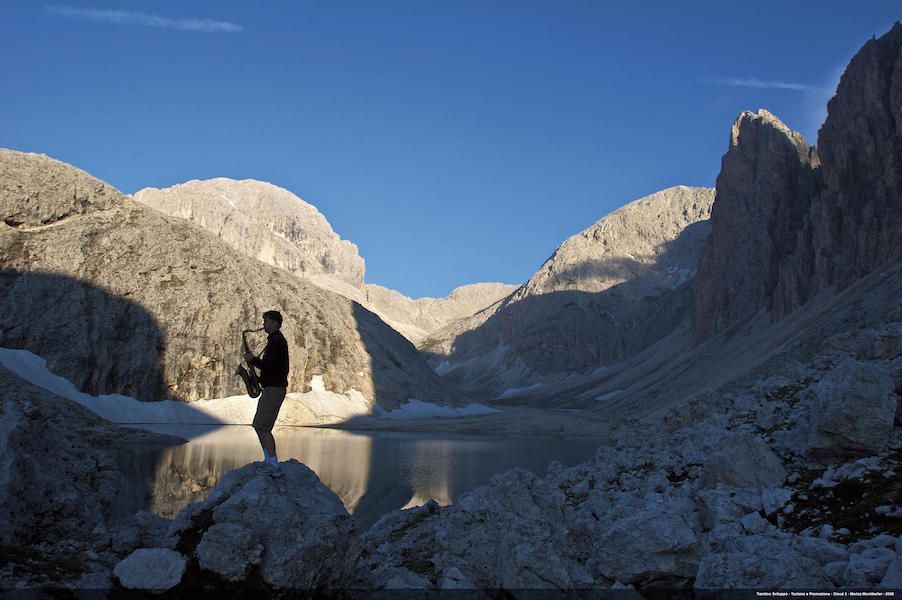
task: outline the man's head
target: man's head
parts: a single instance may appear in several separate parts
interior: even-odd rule
[[[273,310],[263,312],[264,330],[267,334],[271,334],[280,328],[283,320],[280,312]]]

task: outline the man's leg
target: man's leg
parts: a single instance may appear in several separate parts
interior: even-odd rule
[[[278,465],[274,438],[272,434],[272,430],[277,419],[278,413],[286,393],[286,388],[266,386],[263,391],[258,404],[257,412],[254,418],[253,425],[264,453],[264,461],[273,464]]]
[[[275,440],[270,430],[268,430],[261,428],[255,428],[259,440],[262,448],[268,456],[276,456]]]

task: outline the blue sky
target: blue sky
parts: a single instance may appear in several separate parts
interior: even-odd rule
[[[463,1],[453,2],[76,2],[0,2],[0,52],[4,56],[0,92],[0,146],[45,153],[90,172],[125,192],[218,176],[261,179],[285,187],[319,208],[341,236],[356,243],[367,264],[367,280],[415,296],[442,296],[458,285],[480,281],[524,282],[563,241],[622,204],[671,185],[713,185],[729,139],[730,126],[741,110],[767,108],[814,143],[828,100],[847,61],[866,40],[887,31],[902,14],[899,0],[744,2]]]

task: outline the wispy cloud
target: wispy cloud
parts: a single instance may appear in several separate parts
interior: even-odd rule
[[[756,78],[737,78],[722,78],[710,80],[707,82],[714,85],[719,85],[737,87],[745,87],[769,89],[782,89],[796,91],[815,91],[821,88],[809,84],[790,82],[761,80]]]
[[[152,14],[130,11],[89,8],[76,8],[62,5],[47,5],[45,7],[49,13],[56,16],[102,22],[120,25],[136,25],[162,28],[193,32],[216,33],[235,33],[243,30],[242,26],[229,22],[210,19],[175,19]]]

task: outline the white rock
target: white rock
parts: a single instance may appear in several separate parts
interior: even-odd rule
[[[848,567],[844,573],[844,579],[849,586],[856,587],[868,587],[878,583],[882,580],[889,566],[896,558],[896,553],[887,548],[870,548],[858,554],[850,555]]]
[[[751,512],[743,517],[740,522],[747,533],[756,534],[764,532],[767,527],[767,523],[758,512]]]
[[[762,491],[762,503],[764,512],[768,516],[782,509],[787,505],[793,494],[793,490],[784,488],[769,488]]]
[[[883,578],[879,583],[879,587],[893,589],[902,589],[902,557],[898,553],[895,558],[888,567]]]
[[[742,589],[827,588],[830,584],[817,562],[794,551],[787,543],[787,537],[778,538],[767,535],[755,535],[735,538],[733,549],[720,552],[713,552],[702,558],[694,584],[697,589],[714,589],[737,588]]]
[[[620,519],[604,529],[597,543],[592,567],[609,579],[619,580],[628,583],[639,583],[655,579],[663,575],[689,577],[694,575],[698,565],[699,540],[696,533],[692,507],[689,502],[650,503],[638,510],[635,515]]]
[[[858,541],[851,546],[850,549],[852,553],[861,553],[868,549],[875,548],[892,548],[897,542],[897,537],[885,534],[881,534],[872,538]]]
[[[822,569],[824,574],[834,585],[839,586],[844,585],[844,574],[848,565],[848,560],[839,560],[825,564]]]
[[[142,548],[135,551],[115,566],[114,573],[124,588],[131,589],[147,590],[157,592],[161,592],[171,589],[179,584],[187,566],[187,559],[179,553],[168,549],[148,549]]]
[[[818,538],[805,536],[794,536],[791,542],[792,549],[802,555],[812,559],[823,565],[831,562],[840,561],[846,562],[848,560],[849,552],[847,548],[841,544]]]
[[[215,531],[208,547],[199,549],[210,565],[234,576],[259,559],[258,542],[264,549],[259,571],[265,583],[277,588],[310,588],[322,585],[333,585],[344,574],[349,546],[348,541],[354,537],[356,526],[337,496],[319,481],[318,477],[307,467],[292,459],[280,463],[280,469],[261,463],[252,463],[227,474],[203,502],[190,505],[180,512],[173,524],[173,535],[194,537],[202,534],[201,544],[214,525],[229,524],[239,526]],[[211,555],[229,539],[236,543],[235,552],[240,555],[215,560]],[[198,532],[195,518],[204,513],[212,515],[213,524]],[[245,529],[252,531],[256,539],[244,534]]]
[[[739,488],[754,488],[779,487],[785,480],[787,474],[780,460],[766,445],[753,435],[742,433],[733,433],[723,438],[723,443],[715,448],[704,460],[704,472],[702,486],[711,487],[718,483]]]
[[[847,357],[814,386],[815,397],[812,426],[808,441],[807,453],[812,456],[832,457],[864,452],[877,452],[885,445],[892,430],[896,406],[892,380],[887,370],[872,363],[863,363]]]

